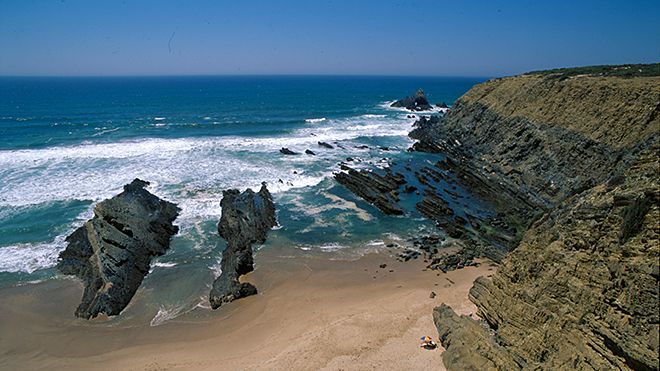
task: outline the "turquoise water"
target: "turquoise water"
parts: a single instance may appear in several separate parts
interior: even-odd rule
[[[331,175],[348,156],[359,160],[362,167],[424,155],[405,152],[412,142],[406,136],[414,120],[405,112],[388,108],[386,103],[424,88],[432,102],[452,102],[481,79],[461,78],[363,77],[168,77],[86,78],[0,78],[0,286],[53,278],[58,252],[65,247],[64,238],[91,216],[92,205],[121,191],[122,186],[137,177],[151,182],[150,192],[178,204],[182,211],[176,222],[181,228],[168,253],[156,261],[139,294],[148,296],[160,282],[168,282],[169,289],[146,301],[155,308],[164,309],[163,320],[199,303],[208,290],[198,283],[212,281],[224,243],[214,229],[221,212],[219,207],[222,189],[256,187],[266,180],[276,202],[280,227],[272,232],[264,248],[276,244],[307,253],[350,256],[433,228],[417,214],[406,218],[385,216],[335,183]],[[311,148],[317,155],[283,156],[277,152],[283,146],[300,153]],[[335,142],[344,148],[325,149],[318,146],[317,141]],[[389,152],[377,148],[387,145]]]

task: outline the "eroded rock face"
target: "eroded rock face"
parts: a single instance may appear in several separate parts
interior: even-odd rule
[[[66,238],[67,248],[60,253],[57,268],[63,274],[76,276],[84,281],[85,287],[81,303],[75,312],[76,316],[88,319],[102,313],[109,315],[117,315],[127,306],[149,270],[151,259],[156,256],[163,255],[169,247],[170,238],[178,232],[178,227],[173,225],[179,210],[175,204],[160,199],[143,188],[150,183],[137,179],[124,187],[124,191],[118,195],[97,204],[94,209],[94,217]]]
[[[507,257],[492,279],[478,278],[470,292],[470,299],[478,306],[480,314],[494,331],[498,343],[520,367],[555,369],[658,369],[659,298],[658,293],[659,280],[658,263],[660,256],[660,184],[657,174],[659,163],[657,146],[644,154],[624,173],[623,179],[612,184],[604,183],[568,200],[546,215],[529,229],[518,248]],[[474,334],[485,329],[474,327],[469,334],[459,335],[456,331],[465,331],[444,317],[436,317],[436,325],[441,332],[472,346],[471,337],[483,338],[484,334]],[[473,356],[465,355],[461,359],[443,358],[449,369],[459,369],[470,363]],[[478,347],[473,358],[487,357]],[[450,341],[446,346],[453,347]]]
[[[398,100],[391,104],[391,107],[400,107],[405,108],[412,111],[426,111],[432,109],[432,107],[427,99],[423,90],[419,89],[414,96],[410,96],[400,100]]]
[[[482,277],[476,280],[469,297],[478,306],[483,322],[457,316],[447,307],[436,308],[434,318],[446,350],[443,360],[448,369],[658,369],[658,317],[660,194],[658,181],[660,128],[660,69],[655,65],[656,74],[634,75],[625,78],[564,71],[558,74],[551,71],[488,81],[475,87],[457,101],[443,118],[420,119],[410,137],[418,140],[413,149],[448,154],[447,160],[436,164],[457,174],[462,184],[493,202],[504,217],[503,221],[517,228],[522,236],[491,280]]]
[[[269,230],[276,225],[275,208],[270,194],[264,183],[258,193],[248,189],[242,193],[235,189],[224,191],[221,203],[222,213],[218,226],[218,231],[221,237],[227,241],[227,248],[223,251],[221,265],[222,273],[214,282],[209,299],[213,310],[224,304],[243,297],[256,294],[258,290],[252,284],[239,282],[240,276],[253,271],[253,265],[252,244],[265,242]]]

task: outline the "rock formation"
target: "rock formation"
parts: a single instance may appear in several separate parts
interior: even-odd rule
[[[625,174],[623,182],[617,186],[599,185],[561,204],[538,221],[528,230],[519,246],[506,258],[492,279],[478,278],[470,292],[470,299],[478,306],[480,315],[494,332],[494,336],[472,319],[455,315],[448,307],[435,308],[434,318],[442,343],[448,350],[443,359],[448,369],[463,369],[488,367],[500,369],[625,369],[658,370],[659,299],[658,295],[660,244],[660,185],[657,174],[659,165],[657,147],[642,156]]]
[[[117,315],[126,307],[149,271],[151,259],[164,254],[169,247],[170,238],[178,232],[178,228],[172,224],[178,214],[178,209],[175,204],[160,199],[143,188],[150,183],[137,179],[124,187],[124,191],[118,195],[97,204],[94,209],[94,217],[66,238],[67,248],[60,253],[57,268],[63,274],[76,276],[83,280],[85,285],[82,301],[74,314],[79,317],[88,319],[102,313],[109,315]]]
[[[293,151],[288,148],[284,147],[279,150],[279,151],[281,154],[288,155],[298,155],[299,153]]]
[[[210,294],[210,303],[213,309],[237,299],[258,293],[256,287],[249,283],[239,281],[240,276],[253,271],[253,259],[252,244],[265,242],[268,231],[276,225],[275,208],[271,196],[264,183],[258,193],[248,189],[242,193],[235,189],[224,191],[221,203],[222,213],[218,226],[218,231],[221,237],[227,241],[227,246],[222,255],[221,267],[222,273],[214,282]]]
[[[347,171],[335,174],[335,179],[354,193],[373,205],[386,214],[391,215],[401,215],[405,212],[396,204],[399,200],[397,190],[401,185],[405,184],[405,180],[401,174],[395,174],[388,170],[385,173],[385,175],[381,175],[373,171],[363,170],[358,171],[347,167]]]
[[[518,228],[522,240],[511,245],[511,250],[492,279],[478,278],[470,292],[470,299],[477,305],[482,322],[456,315],[447,305],[434,309],[434,319],[446,351],[443,360],[448,369],[658,369],[659,297],[658,260],[660,256],[660,186],[658,178],[660,139],[660,64],[633,69],[593,67],[535,73],[490,81],[476,86],[458,100],[443,118],[419,121],[411,136],[419,141],[413,148],[424,151],[448,153],[448,160],[440,166],[458,172],[461,182],[471,183],[475,191],[492,201],[506,216],[505,222]]]
[[[432,108],[427,99],[423,90],[419,89],[414,96],[410,96],[396,101],[389,106],[394,107],[405,108],[412,111],[424,111],[431,110]]]

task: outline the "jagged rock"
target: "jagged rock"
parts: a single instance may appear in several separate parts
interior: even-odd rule
[[[400,107],[405,108],[412,111],[424,111],[429,110],[432,108],[427,99],[423,90],[419,89],[414,96],[410,96],[400,100],[398,100],[391,104],[391,107]]]
[[[496,342],[492,336],[477,322],[466,316],[458,316],[447,304],[442,304],[433,310],[433,319],[439,334],[439,339],[445,351],[442,355],[443,361],[448,371],[477,370],[518,370],[522,368],[506,350]]]
[[[173,225],[179,210],[175,204],[160,199],[143,188],[150,183],[135,179],[118,195],[97,204],[94,209],[94,217],[66,238],[67,248],[60,253],[57,268],[62,274],[76,276],[83,280],[85,285],[82,300],[74,315],[88,319],[102,313],[110,316],[119,314],[128,304],[149,271],[150,263],[153,257],[163,255],[169,247],[170,238],[178,232],[178,227]]]
[[[436,222],[439,228],[446,232],[448,236],[455,238],[463,237],[465,233],[465,228],[463,224],[454,214],[453,210],[449,208],[448,203],[437,194],[431,191],[427,190],[422,201],[416,204],[417,209],[426,217]]]
[[[256,287],[249,283],[239,281],[240,276],[253,271],[253,265],[252,244],[265,242],[268,231],[273,227],[277,225],[275,217],[275,208],[271,196],[264,182],[259,192],[255,193],[250,188],[242,193],[235,189],[224,191],[221,203],[222,213],[218,226],[218,231],[221,237],[227,241],[227,246],[222,255],[221,267],[222,273],[214,282],[209,297],[210,303],[213,309],[237,299],[258,293]]]
[[[290,149],[284,147],[279,150],[279,151],[281,154],[288,155],[298,155],[298,153],[290,150]]]
[[[602,77],[536,74],[493,80],[474,88],[458,101],[444,118],[436,123],[420,122],[412,134],[419,142],[414,146],[423,151],[448,153],[450,161],[438,164],[438,168],[457,169],[463,182],[472,182],[494,196],[500,190],[507,201],[498,205],[523,219],[533,205],[539,205],[540,217],[533,222],[518,245],[505,259],[491,280],[482,277],[476,280],[469,294],[485,323],[457,316],[448,308],[435,309],[434,319],[446,350],[443,360],[447,369],[624,369],[658,370],[659,303],[660,197],[658,177],[660,77]],[[501,229],[506,223],[500,215],[489,222]]]
[[[411,249],[407,249],[397,254],[398,260],[403,261],[408,261],[412,259],[416,259],[421,255],[420,252]]]
[[[306,149],[305,152],[306,154],[311,155],[316,155],[314,152],[308,149]]]
[[[444,102],[439,102],[438,104],[437,102],[435,106],[439,108],[448,108],[448,105]]]
[[[400,174],[394,174],[388,170],[384,176],[372,171],[362,170],[358,171],[347,167],[347,172],[340,172],[335,174],[335,178],[338,182],[346,187],[352,192],[366,201],[372,204],[386,214],[393,215],[401,215],[405,212],[397,204],[399,200],[396,191],[401,185],[405,184],[405,178]]]
[[[329,149],[333,149],[334,147],[330,144],[325,142],[319,141],[318,144],[319,146]]]

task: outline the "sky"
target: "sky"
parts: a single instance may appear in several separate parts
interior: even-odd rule
[[[0,0],[0,75],[216,75],[275,74],[466,76],[505,76],[538,69],[599,64],[647,63],[660,62],[660,0],[642,1],[545,1],[377,0],[270,0],[194,1]]]

